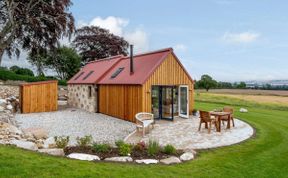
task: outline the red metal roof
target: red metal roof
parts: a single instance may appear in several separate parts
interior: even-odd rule
[[[77,74],[68,81],[68,84],[144,84],[146,80],[150,77],[157,68],[166,58],[171,52],[174,55],[176,59],[183,68],[191,80],[191,78],[182,65],[174,53],[172,48],[169,48],[161,50],[133,56],[134,69],[134,73],[130,75],[130,60],[129,56],[115,56],[108,59],[99,60],[89,63],[82,68]],[[119,74],[116,75],[116,77],[110,77],[118,70]],[[87,76],[90,72],[90,74],[87,78]],[[85,81],[83,79],[86,77]],[[90,71],[94,71],[93,73]]]
[[[99,81],[99,84],[143,84],[146,80],[155,70],[162,62],[172,50],[172,49],[168,48],[170,49],[166,49],[149,53],[137,55],[133,56],[134,69],[134,73],[130,75],[130,58],[128,57],[123,58]],[[111,78],[111,76],[120,68],[124,68],[115,78]]]
[[[104,59],[94,61],[87,64],[75,75],[68,81],[68,84],[96,84],[103,75],[105,75],[108,70],[112,67],[123,57],[125,57],[123,55],[120,55],[116,56]],[[93,73],[85,79],[84,79],[92,70],[93,72]],[[79,76],[82,72],[82,74],[79,78]]]

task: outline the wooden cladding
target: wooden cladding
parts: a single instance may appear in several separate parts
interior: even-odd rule
[[[132,122],[135,122],[135,114],[142,111],[142,86],[140,85],[100,85],[98,90],[99,94],[99,112],[108,115]]]
[[[44,82],[37,82],[22,84],[20,87],[20,102],[21,112],[24,113],[44,112],[55,111],[58,109],[58,102],[57,104],[58,96],[58,85],[57,81],[46,81]]]
[[[143,112],[152,112],[151,99],[151,87],[154,85],[177,85],[175,86],[184,85],[188,85],[189,93],[189,113],[191,113],[194,107],[194,98],[193,94],[194,90],[193,82],[180,64],[179,62],[171,52],[158,68],[146,82],[143,86]]]
[[[135,115],[139,112],[152,112],[151,93],[151,87],[154,85],[168,85],[172,86],[187,85],[189,89],[189,113],[191,113],[193,109],[194,105],[193,90],[193,82],[180,64],[178,60],[176,60],[174,55],[171,53],[145,83],[144,85],[99,85],[99,112],[108,115],[128,121],[135,122]]]

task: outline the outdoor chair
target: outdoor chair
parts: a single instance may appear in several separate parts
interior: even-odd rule
[[[136,127],[138,132],[141,127],[143,135],[144,137],[145,133],[145,129],[148,128],[148,133],[149,131],[149,129],[151,125],[153,129],[154,127],[154,123],[155,125],[154,119],[154,115],[150,113],[142,112],[141,113],[137,113],[135,116],[136,120]]]
[[[224,112],[229,112],[230,114],[230,119],[232,122],[233,127],[235,127],[233,115],[234,109],[231,107],[225,106],[223,109]],[[223,124],[225,120],[226,121],[228,122],[228,116],[224,117],[221,118]]]
[[[201,129],[202,122],[203,123],[205,123],[205,128],[208,129],[208,133],[210,134],[212,125],[213,123],[217,129],[218,124],[217,126],[216,118],[215,117],[211,117],[210,112],[204,111],[199,110],[201,111],[199,111],[200,115],[200,122],[198,131],[202,130]]]

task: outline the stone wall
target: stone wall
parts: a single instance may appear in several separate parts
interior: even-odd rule
[[[70,84],[72,85],[68,85],[68,105],[74,107],[80,108],[90,112],[97,112],[97,97],[96,86],[94,85],[74,84]],[[89,85],[91,88],[91,96],[89,96]]]

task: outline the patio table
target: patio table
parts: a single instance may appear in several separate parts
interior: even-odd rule
[[[221,112],[211,111],[210,114],[211,116],[215,116],[216,120],[217,123],[218,121],[218,127],[216,129],[217,132],[221,132],[221,118],[225,116],[229,116],[228,117],[227,129],[230,129],[230,123],[231,113],[229,112]]]

